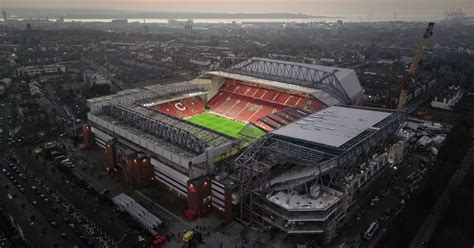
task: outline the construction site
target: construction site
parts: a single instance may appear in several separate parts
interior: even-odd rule
[[[335,237],[347,212],[365,184],[380,171],[402,159],[407,140],[396,135],[407,117],[403,111],[360,107],[363,92],[354,70],[256,58],[237,63],[225,70],[206,73],[192,81],[166,85],[158,85],[122,91],[114,95],[89,100],[88,105],[91,110],[88,115],[89,124],[83,127],[85,149],[96,146],[105,149],[107,159],[106,170],[123,176],[125,181],[135,185],[149,185],[156,181],[179,193],[187,202],[187,209],[182,213],[191,221],[212,211],[227,219],[236,218],[245,223],[266,227],[275,227],[288,234],[316,234],[328,242]],[[224,125],[210,125],[205,122],[224,123]],[[202,114],[205,120],[194,121]],[[229,123],[239,123],[228,129]]]

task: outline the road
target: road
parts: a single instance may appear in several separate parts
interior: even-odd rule
[[[119,214],[113,211],[113,207],[106,203],[101,201],[99,197],[94,192],[90,192],[84,187],[87,185],[79,185],[77,180],[72,180],[67,177],[56,168],[53,170],[54,166],[48,163],[48,161],[41,158],[37,159],[33,158],[25,148],[15,148],[16,152],[24,163],[29,165],[32,171],[39,177],[50,184],[54,188],[63,195],[70,204],[92,225],[99,231],[95,231],[103,234],[111,240],[118,241],[124,234],[134,230],[133,226],[128,225],[124,220],[120,218]],[[93,239],[97,240],[97,236]]]
[[[12,101],[5,95],[1,96],[0,97],[0,129],[2,129],[2,132],[0,134],[0,151],[5,149],[8,147],[9,131],[12,129],[14,122],[12,107]]]
[[[446,209],[449,205],[451,196],[455,190],[459,188],[460,184],[462,183],[465,176],[474,162],[474,147],[473,145],[467,153],[462,163],[457,170],[453,175],[450,180],[448,184],[444,190],[442,194],[438,199],[430,214],[421,227],[416,235],[409,244],[409,248],[424,247],[426,243],[428,243],[432,235],[436,229]]]
[[[400,203],[401,199],[400,190],[407,184],[406,177],[416,171],[418,167],[420,156],[417,152],[409,151],[406,159],[395,169],[393,167],[384,169],[377,177],[373,179],[362,189],[363,193],[357,197],[357,201],[351,208],[348,214],[347,221],[340,234],[332,244],[337,245],[343,242],[351,243],[358,234],[361,239],[360,247],[371,247],[378,240],[393,218],[403,206]],[[374,237],[369,241],[363,239],[364,233],[372,221],[378,221],[379,228]],[[370,204],[374,198],[378,199],[372,204]]]
[[[0,173],[0,180],[2,184],[2,188],[0,190],[0,201],[5,209],[13,218],[15,222],[24,233],[25,238],[31,247],[73,247],[60,237],[59,231],[55,229],[48,223],[47,218],[42,212],[40,212],[27,195],[20,191],[17,187],[8,177],[5,172]],[[2,169],[9,169],[5,167],[6,161],[2,161]],[[9,172],[11,175],[15,173]],[[13,196],[10,199],[9,195]]]

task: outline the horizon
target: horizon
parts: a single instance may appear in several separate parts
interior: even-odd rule
[[[29,10],[34,11],[80,11],[80,10],[138,12],[149,13],[223,13],[241,14],[254,13],[279,13],[302,14],[314,16],[326,16],[331,17],[338,16],[358,18],[362,17],[367,18],[372,17],[376,19],[389,16],[397,16],[401,20],[412,19],[413,17],[430,19],[443,17],[443,9],[460,9],[469,16],[474,15],[474,1],[456,0],[458,1],[430,0],[417,0],[413,1],[405,0],[394,1],[390,0],[379,1],[367,0],[362,1],[340,0],[300,0],[295,2],[288,0],[223,0],[219,1],[187,0],[176,1],[164,0],[140,0],[136,1],[128,0],[110,0],[84,1],[74,0],[70,1],[62,0],[1,0],[1,9],[9,9],[13,11]]]

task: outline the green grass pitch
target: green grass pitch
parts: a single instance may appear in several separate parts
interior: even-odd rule
[[[239,138],[239,131],[243,129],[246,124],[238,122],[210,113],[203,113],[203,114],[191,117],[187,120],[198,125],[212,129],[218,132],[223,133],[236,138]]]

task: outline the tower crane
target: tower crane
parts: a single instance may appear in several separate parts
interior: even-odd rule
[[[422,39],[419,43],[417,47],[415,55],[411,64],[408,72],[402,79],[400,83],[401,87],[401,90],[398,103],[398,110],[403,111],[406,103],[408,91],[408,85],[411,80],[416,72],[419,62],[420,62],[428,40],[433,34],[434,23],[430,22],[427,27],[422,37]]]

